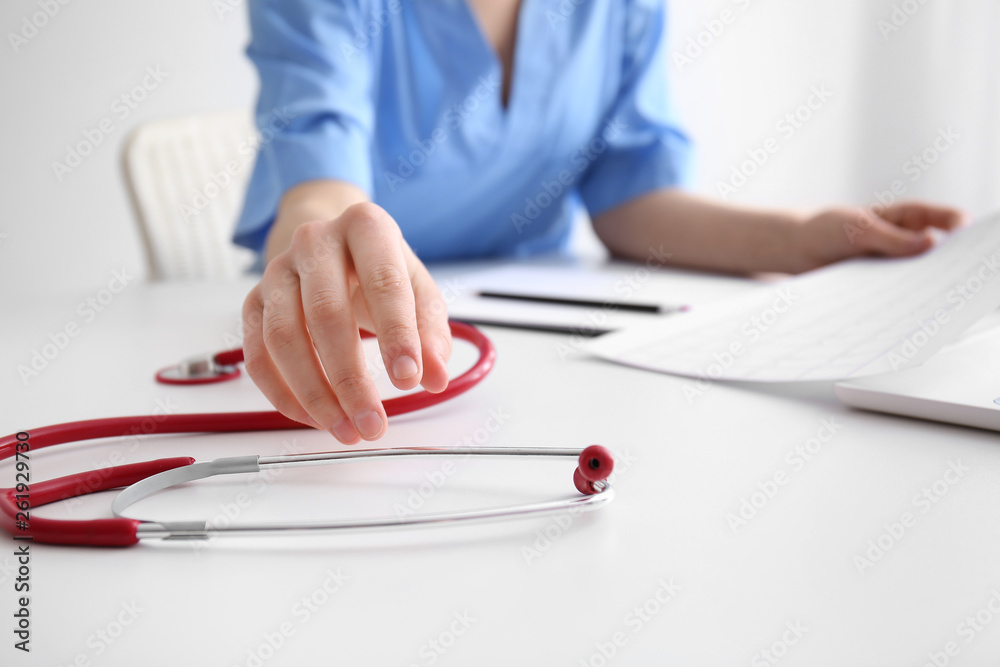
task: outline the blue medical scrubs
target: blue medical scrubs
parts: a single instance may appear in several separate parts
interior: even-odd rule
[[[650,191],[684,182],[690,143],[676,124],[667,88],[664,5],[657,0],[521,0],[509,101],[503,106],[501,64],[464,0],[250,0],[252,38],[247,52],[259,71],[261,85],[257,114],[262,143],[235,235],[235,242],[260,252],[283,193],[298,183],[316,179],[338,179],[358,186],[396,219],[410,245],[424,262],[494,256],[519,256],[560,249],[566,244],[576,208],[583,204],[592,216]]]

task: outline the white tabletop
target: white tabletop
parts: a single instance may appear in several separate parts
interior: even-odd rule
[[[1000,449],[995,433],[851,411],[837,403],[828,384],[774,386],[712,385],[695,397],[690,381],[598,361],[576,351],[573,337],[489,328],[499,354],[495,370],[481,385],[450,403],[393,420],[380,446],[452,445],[469,438],[490,446],[609,446],[619,453],[615,502],[593,514],[473,527],[361,535],[265,539],[222,538],[206,543],[145,543],[121,550],[31,545],[31,654],[14,650],[15,541],[3,534],[0,561],[0,664],[51,665],[752,665],[987,665],[1000,653]],[[6,297],[4,399],[0,430],[5,433],[71,420],[130,414],[267,409],[268,405],[245,376],[232,383],[191,388],[157,385],[154,370],[196,352],[224,349],[236,340],[240,302],[250,283],[223,285],[148,285],[133,281],[90,318],[82,293]],[[440,461],[424,460],[288,470],[278,477],[201,482],[150,499],[135,507],[134,516],[161,518],[299,519],[389,514],[424,491],[423,512],[572,496],[571,464],[559,461],[459,461],[445,470]],[[34,452],[31,462],[33,481],[118,463],[185,454],[199,458],[340,448],[321,432],[289,431],[112,439]],[[660,272],[649,289],[690,289],[701,295],[742,289],[735,280]],[[16,369],[72,322],[80,331],[26,384]],[[108,516],[112,492],[38,511],[38,515],[79,518]],[[13,486],[13,466],[0,463],[0,486]],[[471,357],[466,349],[456,356],[456,370]]]

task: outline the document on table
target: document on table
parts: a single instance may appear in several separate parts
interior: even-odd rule
[[[632,327],[597,338],[587,348],[600,357],[625,364],[688,377],[768,382],[835,380],[884,373],[920,364],[1000,304],[1000,214],[981,221],[946,237],[939,246],[919,257],[896,259],[863,258],[851,260],[770,285],[737,299],[720,302],[647,325]]]

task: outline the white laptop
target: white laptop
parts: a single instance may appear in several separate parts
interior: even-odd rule
[[[957,424],[1000,431],[1000,312],[996,312],[980,321],[957,341],[939,351],[922,365],[892,373],[838,382],[834,386],[837,397],[849,405],[859,408],[923,419]]]

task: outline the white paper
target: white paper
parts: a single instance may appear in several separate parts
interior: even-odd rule
[[[918,257],[901,259],[855,259],[780,282],[739,298],[701,308],[646,326],[634,327],[600,337],[587,346],[595,354],[620,363],[688,377],[759,381],[795,381],[834,380],[889,372],[921,363],[1000,304],[1000,216],[994,216],[950,235],[938,247]]]

